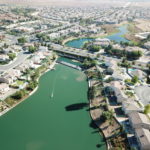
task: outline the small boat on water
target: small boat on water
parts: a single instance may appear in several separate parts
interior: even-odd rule
[[[52,91],[51,98],[53,98],[53,93]]]

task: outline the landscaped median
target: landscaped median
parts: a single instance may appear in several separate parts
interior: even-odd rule
[[[102,75],[96,67],[91,67],[85,71],[86,74],[90,83],[88,84],[90,85],[89,90],[89,94],[88,92],[90,103],[90,108],[89,108],[91,116],[93,120],[93,121],[102,132],[105,138],[107,144],[107,148],[110,149],[116,150],[120,149],[125,150],[129,149],[128,143],[125,132],[124,132],[122,127],[116,120],[113,115],[113,111],[109,109],[107,105],[106,98],[103,88],[103,77]],[[100,133],[101,135],[101,132]]]
[[[41,75],[42,75],[51,69],[52,69],[52,65],[54,68],[55,62],[56,64],[57,56],[53,61],[51,64],[49,61],[48,61],[41,66],[35,70],[30,74],[31,78],[31,80],[27,82],[29,83],[24,87],[25,88],[19,90],[15,93],[5,99],[3,102],[4,103],[7,105],[7,108],[5,109],[1,112],[0,111],[0,116],[2,115],[20,103],[24,100],[29,96],[35,92],[38,88],[38,82]]]

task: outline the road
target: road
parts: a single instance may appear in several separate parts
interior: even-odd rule
[[[4,65],[0,65],[0,71],[6,71],[17,66],[22,63],[25,59],[31,55],[32,54],[23,53],[25,52],[20,52],[17,56],[17,57],[12,63]]]
[[[66,53],[66,54],[70,54],[83,57],[88,58],[86,57],[95,58],[96,56],[96,55],[89,52],[85,50],[74,48],[64,46],[57,44],[52,43],[51,46],[52,46],[54,51]]]

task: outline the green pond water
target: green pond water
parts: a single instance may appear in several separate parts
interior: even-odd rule
[[[74,69],[58,64],[55,71],[50,71],[45,74],[40,78],[38,90],[31,96],[23,102],[13,109],[4,115],[0,117],[0,150],[99,150],[105,150],[106,148],[105,142],[102,135],[99,134],[98,131],[92,123],[86,103],[88,103],[87,92],[88,88],[88,84],[84,73]]]
[[[119,27],[118,28],[118,32],[111,35],[104,37],[110,39],[112,41],[116,41],[114,42],[120,43],[121,41],[124,42],[129,42],[129,40],[127,40],[127,39],[123,37],[128,31],[128,25],[123,25]],[[80,39],[75,39],[71,41],[66,42],[65,45],[69,47],[80,48],[82,48],[83,47],[85,42],[93,41],[95,39],[91,38],[78,38]]]

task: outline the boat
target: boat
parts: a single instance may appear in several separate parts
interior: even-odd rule
[[[52,91],[51,98],[53,98],[53,93]]]

